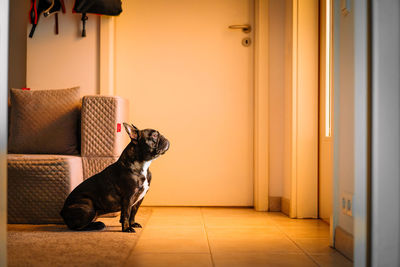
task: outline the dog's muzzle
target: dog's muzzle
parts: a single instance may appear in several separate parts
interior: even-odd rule
[[[163,154],[169,149],[170,145],[169,141],[164,137],[162,136],[160,136],[160,138],[158,146],[158,150],[159,150],[161,155]]]

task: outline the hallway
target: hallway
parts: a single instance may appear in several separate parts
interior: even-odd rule
[[[257,266],[352,266],[351,262],[334,250],[329,247],[329,226],[320,220],[296,220],[290,219],[281,213],[273,213],[257,212],[252,209],[236,208],[165,207],[154,207],[150,217],[140,234],[139,240],[126,262],[126,266]]]

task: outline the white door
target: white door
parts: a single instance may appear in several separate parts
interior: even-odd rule
[[[171,146],[169,151],[162,157],[153,162],[150,168],[153,174],[153,180],[145,200],[145,205],[205,205],[228,206],[253,206],[253,45],[246,47],[242,45],[242,39],[248,37],[253,38],[253,32],[245,33],[239,29],[229,29],[228,26],[239,24],[253,24],[253,1],[249,0],[130,0],[123,2],[123,12],[116,20],[115,37],[115,82],[116,94],[130,100],[130,121],[140,128],[153,128],[158,130],[170,140]]]

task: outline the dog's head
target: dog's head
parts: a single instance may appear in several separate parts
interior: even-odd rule
[[[163,154],[169,149],[170,144],[168,140],[156,130],[148,129],[140,130],[133,125],[128,124],[124,122],[124,126],[126,131],[131,139],[131,141],[140,152],[141,156],[144,161],[148,161],[154,159]]]

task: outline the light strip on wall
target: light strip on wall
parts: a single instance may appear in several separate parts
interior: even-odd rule
[[[330,0],[326,0],[326,20],[325,25],[326,29],[325,56],[326,57],[325,64],[325,95],[325,134],[327,137],[331,136],[331,103],[330,72],[330,68],[331,64],[330,63],[331,59],[330,55],[331,33],[331,5]]]

